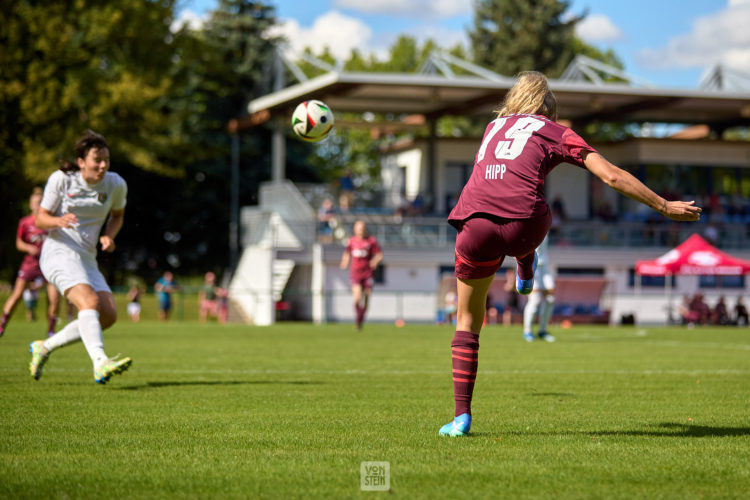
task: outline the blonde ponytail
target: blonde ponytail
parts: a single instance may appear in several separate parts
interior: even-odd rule
[[[545,116],[553,120],[557,119],[557,101],[550,89],[546,78],[542,73],[534,71],[518,73],[517,81],[507,94],[500,109],[496,110],[498,117],[514,114],[536,114]]]

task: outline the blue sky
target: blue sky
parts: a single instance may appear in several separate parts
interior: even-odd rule
[[[697,88],[703,75],[717,64],[721,63],[750,75],[750,0],[572,0],[569,13],[577,15],[587,12],[587,17],[579,26],[578,35],[591,44],[602,49],[612,48],[624,62],[627,73],[660,87]],[[317,1],[271,0],[282,23],[281,31],[291,40],[294,50],[309,45],[318,50],[326,45],[343,59],[354,46],[365,53],[383,54],[399,34],[409,34],[420,39],[433,38],[446,48],[458,42],[468,43],[465,30],[472,24],[472,0],[323,0]],[[180,14],[184,19],[199,18],[216,5],[216,0],[182,0]]]

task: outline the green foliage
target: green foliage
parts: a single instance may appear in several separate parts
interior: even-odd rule
[[[140,168],[171,174],[175,173],[175,168],[165,161],[175,139],[164,133],[169,127],[172,118],[164,110],[164,95],[172,83],[165,69],[170,65],[171,51],[168,43],[172,1],[146,2],[139,0],[126,0],[116,3],[93,4],[83,1],[48,3],[15,2],[4,14],[3,27],[10,50],[1,52],[3,71],[0,75],[0,97],[4,117],[16,126],[5,137],[10,156],[29,179],[41,183],[56,167],[58,157],[70,157],[73,144],[84,129],[91,128],[112,139],[113,160],[135,164]]]
[[[490,325],[482,333],[479,369],[473,406],[473,437],[440,439],[436,431],[453,416],[450,358],[450,326],[366,324],[364,334],[355,335],[352,325],[279,324],[269,327],[147,321],[133,325],[125,316],[104,336],[108,354],[120,352],[134,359],[131,369],[102,387],[94,385],[89,358],[80,342],[52,353],[39,382],[28,375],[28,343],[44,332],[44,324],[11,323],[0,350],[2,373],[0,497],[7,498],[96,498],[105,493],[113,498],[373,498],[379,494],[359,491],[361,461],[389,461],[393,498],[543,498],[568,499],[653,498],[668,499],[743,498],[750,489],[750,420],[747,414],[747,330],[728,327],[636,329],[581,326],[559,332],[557,344],[523,342],[518,329]]]
[[[581,17],[565,17],[571,2],[558,0],[476,0],[475,5],[474,24],[469,33],[475,63],[505,75],[513,75],[521,71],[530,70],[540,71],[551,77],[558,77],[573,58],[574,30]]]

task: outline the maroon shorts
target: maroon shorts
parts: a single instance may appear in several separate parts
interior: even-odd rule
[[[534,251],[543,240],[551,224],[551,217],[549,210],[545,215],[528,219],[506,219],[486,214],[477,214],[463,222],[457,236],[455,250],[455,276],[461,279],[479,279],[494,275],[500,268],[506,256],[523,257]]]
[[[372,276],[350,276],[350,284],[353,286],[357,285],[361,286],[365,290],[372,290]]]
[[[22,265],[19,270],[17,278],[24,280],[28,282],[32,282],[39,278],[45,279],[39,266],[39,265],[32,266]]]

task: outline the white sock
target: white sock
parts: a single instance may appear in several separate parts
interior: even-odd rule
[[[544,299],[540,312],[539,325],[540,331],[546,331],[550,319],[554,309],[555,295],[547,295]]]
[[[523,317],[524,329],[524,333],[531,332],[535,316],[539,308],[541,299],[541,293],[535,292],[537,293],[532,292],[529,296],[528,300],[524,308]]]
[[[74,342],[81,340],[81,336],[79,330],[79,323],[77,319],[67,325],[53,336],[45,340],[44,345],[45,349],[51,352],[58,348],[63,347]]]
[[[108,358],[104,351],[101,325],[99,321],[99,313],[95,310],[81,310],[78,315],[78,319],[80,336],[93,363],[95,368]]]

